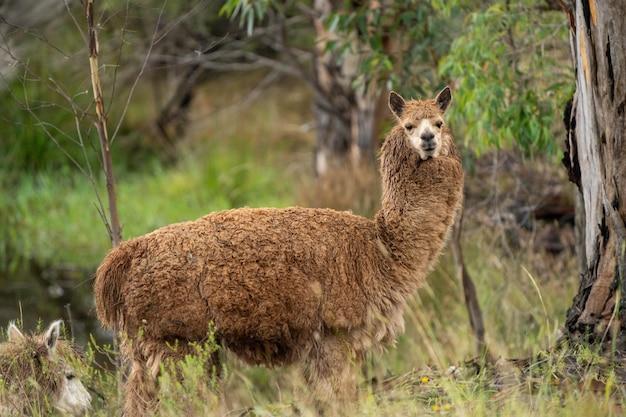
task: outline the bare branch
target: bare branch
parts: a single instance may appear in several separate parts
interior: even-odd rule
[[[49,46],[53,49],[59,53],[65,58],[71,57],[66,53],[59,47],[53,44],[48,40],[46,36],[38,33],[34,31],[27,27],[20,26],[20,25],[9,22],[6,17],[0,14],[0,23],[4,23],[8,26],[27,34],[31,35],[35,38]]]
[[[86,148],[80,124],[79,110],[76,106],[74,100],[52,79],[50,80],[55,90],[59,94],[68,102],[71,107],[74,118],[76,133],[77,131],[78,141],[87,169],[87,173],[86,175],[91,185],[97,200],[97,206],[98,212],[110,236],[111,236],[111,227],[105,212],[104,205],[98,188],[93,170],[86,151]]]
[[[167,1],[164,1],[160,10],[151,41],[143,62],[141,67],[132,85],[127,98],[124,108],[111,138],[111,143],[115,140],[128,109],[131,100],[134,93],[136,87],[140,79],[143,74],[151,54],[155,41],[159,26],[164,10]],[[87,0],[92,1],[94,0]]]
[[[489,355],[485,341],[485,331],[482,313],[478,299],[474,282],[467,269],[464,259],[461,243],[461,237],[463,221],[463,207],[458,214],[450,241],[450,245],[456,267],[458,279],[462,284],[465,302],[468,313],[470,324],[476,340],[478,355],[481,356],[486,355],[487,360]]]
[[[81,36],[81,37],[86,45],[87,43],[87,39],[84,32],[81,27],[71,10],[69,4],[68,0],[64,0],[64,3],[66,10],[74,24]]]
[[[91,79],[96,111],[96,127],[100,141],[103,164],[103,168],[105,173],[109,207],[110,225],[110,236],[112,245],[115,247],[121,243],[122,235],[117,205],[116,185],[113,170],[109,139],[108,135],[106,117],[99,74],[98,59],[98,43],[97,34],[94,23],[93,8],[93,4],[94,0],[86,0],[85,5],[85,13],[88,27],[89,45],[89,59]]]
[[[198,10],[199,10],[201,5],[205,4],[208,1],[204,0],[201,0],[187,12],[177,19],[171,24],[167,27],[164,30],[155,40],[153,37],[153,43],[156,44],[162,40],[177,26],[182,22],[192,15]],[[166,2],[165,1],[161,10],[161,14],[162,12]],[[158,29],[158,21],[157,25],[156,29]],[[160,21],[160,15],[159,18]]]
[[[116,88],[118,71],[120,64],[122,55],[122,51],[125,41],[125,36],[128,22],[129,6],[129,0],[127,0],[126,4],[126,8],[124,20],[124,23],[122,27],[120,44],[118,52],[117,60],[116,64],[114,68],[110,99],[110,102],[113,103],[115,99]],[[107,114],[108,117],[108,111]]]

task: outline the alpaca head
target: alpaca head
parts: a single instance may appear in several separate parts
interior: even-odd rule
[[[389,106],[396,117],[408,140],[423,160],[447,153],[452,139],[446,128],[443,116],[451,101],[451,92],[449,87],[445,87],[434,99],[426,100],[410,100],[406,101],[398,94],[392,91],[389,97]]]
[[[7,327],[8,340],[0,345],[0,410],[9,415],[24,413],[29,414],[36,408],[52,406],[62,413],[77,416],[83,415],[90,406],[91,396],[76,376],[70,362],[79,358],[71,345],[59,338],[62,321],[58,320],[52,323],[44,333],[32,335],[24,334],[12,323]]]

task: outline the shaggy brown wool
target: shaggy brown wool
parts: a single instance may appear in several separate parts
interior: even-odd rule
[[[373,220],[328,209],[290,208],[238,209],[210,214],[197,220],[170,225],[123,243],[108,254],[97,271],[94,290],[98,317],[106,327],[122,333],[127,339],[126,351],[133,362],[132,376],[127,385],[126,413],[129,417],[143,415],[154,396],[153,381],[158,370],[159,359],[172,354],[166,343],[176,340],[184,342],[204,340],[210,326],[214,326],[220,344],[251,364],[281,365],[303,360],[307,379],[320,398],[352,397],[355,392],[350,366],[370,348],[393,342],[404,326],[402,315],[406,298],[418,288],[441,251],[462,199],[463,170],[449,131],[443,127],[441,151],[436,158],[421,160],[401,126],[397,126],[389,134],[382,148],[381,171],[383,186],[382,208]],[[442,116],[442,111],[435,100],[408,101],[402,111],[402,118],[422,119]]]

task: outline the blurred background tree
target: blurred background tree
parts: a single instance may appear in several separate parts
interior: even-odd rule
[[[383,132],[382,122],[387,110],[387,93],[391,87],[399,89],[403,94],[429,96],[442,84],[438,79],[437,67],[441,58],[446,54],[453,39],[454,34],[439,28],[461,22],[464,8],[460,5],[446,9],[446,13],[440,13],[440,7],[436,2],[400,1],[348,2],[324,0],[309,2],[292,2],[229,0],[225,4],[221,12],[236,19],[252,33],[277,21],[284,21],[293,13],[304,13],[314,30],[314,41],[305,46],[310,54],[304,66],[299,65],[299,73],[313,91],[316,138],[314,165],[316,174],[325,175],[330,170],[345,169],[346,165],[358,166],[363,162],[372,163]],[[289,45],[281,45],[277,50],[285,61],[296,63],[295,56]],[[288,32],[281,40],[293,39]]]
[[[539,0],[521,1],[496,1],[486,5],[482,2],[463,1],[441,2],[407,1],[356,2],[326,1],[313,2],[316,9],[306,9],[317,20],[313,20],[316,31],[316,59],[330,62],[309,76],[313,82],[320,79],[340,85],[335,94],[347,96],[342,102],[351,104],[356,109],[340,111],[337,104],[330,115],[355,114],[352,118],[345,116],[335,125],[342,126],[343,136],[330,133],[318,140],[318,148],[323,148],[325,142],[343,144],[330,147],[340,154],[361,143],[371,148],[374,140],[368,136],[374,131],[380,137],[373,120],[366,123],[368,129],[358,129],[359,118],[368,119],[385,112],[372,109],[359,111],[360,101],[386,107],[384,92],[392,87],[409,96],[427,97],[444,84],[441,79],[452,81],[456,86],[453,120],[465,128],[463,136],[474,152],[480,153],[495,147],[517,145],[528,153],[541,152],[556,153],[559,149],[554,133],[562,133],[559,117],[565,103],[573,93],[572,72],[566,45],[567,27],[557,3]],[[265,25],[267,13],[287,11],[283,2],[231,0],[221,9],[225,13],[236,17],[252,31],[255,25]],[[318,132],[326,132],[324,122],[320,120]],[[302,2],[286,3],[304,8]],[[351,139],[349,132],[357,132]]]

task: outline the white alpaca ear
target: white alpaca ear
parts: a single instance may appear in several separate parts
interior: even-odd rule
[[[60,335],[60,331],[62,320],[57,320],[52,323],[48,328],[45,333],[45,339],[46,346],[50,352],[54,352],[58,340]]]
[[[450,87],[448,86],[447,86],[439,92],[435,99],[435,101],[437,105],[442,112],[445,112],[449,105],[452,99]]]
[[[20,340],[24,338],[24,336],[14,323],[15,322],[10,322],[8,327],[7,330],[8,340],[11,341],[15,341]]]

